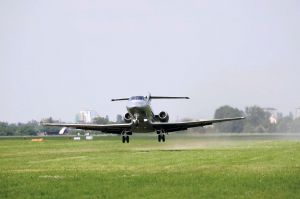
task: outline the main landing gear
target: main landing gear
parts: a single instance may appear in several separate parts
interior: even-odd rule
[[[157,131],[158,137],[158,142],[165,142],[165,132],[161,130],[162,131]]]
[[[130,141],[129,136],[130,133],[122,133],[122,143],[126,143],[124,142],[129,143],[129,139]]]

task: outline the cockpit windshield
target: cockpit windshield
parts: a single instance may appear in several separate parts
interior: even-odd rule
[[[144,97],[142,96],[134,96],[129,99],[130,100],[144,100]]]

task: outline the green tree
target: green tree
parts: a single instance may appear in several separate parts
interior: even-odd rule
[[[0,136],[12,136],[16,134],[17,126],[14,124],[9,124],[5,122],[0,122]]]
[[[51,127],[47,126],[39,125],[39,132],[55,132],[60,131],[61,127]],[[51,117],[47,118],[45,118],[41,120],[41,123],[59,123],[59,120],[56,120]]]
[[[93,119],[93,123],[98,124],[108,124],[109,122],[109,120],[107,116],[106,118],[99,116],[98,116]]]
[[[294,122],[293,119],[293,117],[289,116],[284,116],[286,117],[279,118],[277,122],[276,129],[277,132],[291,132],[291,129]]]
[[[273,128],[273,124],[271,124],[269,120],[270,116],[270,113],[266,112],[261,108],[257,106],[253,106],[251,107],[246,107],[245,111],[247,118],[245,122],[244,131],[245,132],[270,132]]]
[[[116,117],[116,123],[124,123],[124,121],[122,115],[118,114]]]
[[[214,118],[217,119],[235,117],[239,117],[243,116],[243,111],[240,110],[227,105],[225,106],[223,106],[217,109],[215,112]],[[226,122],[220,123],[215,125],[218,132],[242,132],[244,128],[244,121],[234,121],[230,122]]]
[[[291,125],[291,130],[290,128],[291,132],[294,132],[299,133],[300,131],[300,118],[299,117],[297,118],[293,121]]]

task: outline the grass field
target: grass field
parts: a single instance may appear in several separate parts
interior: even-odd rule
[[[45,142],[37,143],[27,139],[0,139],[0,198],[151,198],[290,198],[300,198],[300,139],[283,139],[265,136],[229,136],[225,135],[215,136],[199,135],[201,136],[189,135],[185,136],[172,134],[167,137],[167,143],[158,143],[155,136],[133,136],[129,144],[122,144],[119,137],[99,137],[92,141],[74,141],[69,138],[52,139],[47,137]]]

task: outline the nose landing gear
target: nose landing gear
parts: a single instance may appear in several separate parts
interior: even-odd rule
[[[129,143],[129,136],[127,135],[122,135],[122,142],[125,143],[125,142]]]
[[[126,143],[124,142],[129,143],[129,139],[130,141],[129,136],[130,133],[129,132],[125,132],[123,133],[122,134],[122,143]]]
[[[163,130],[159,130],[157,131],[158,137],[158,142],[165,142],[165,132]]]

